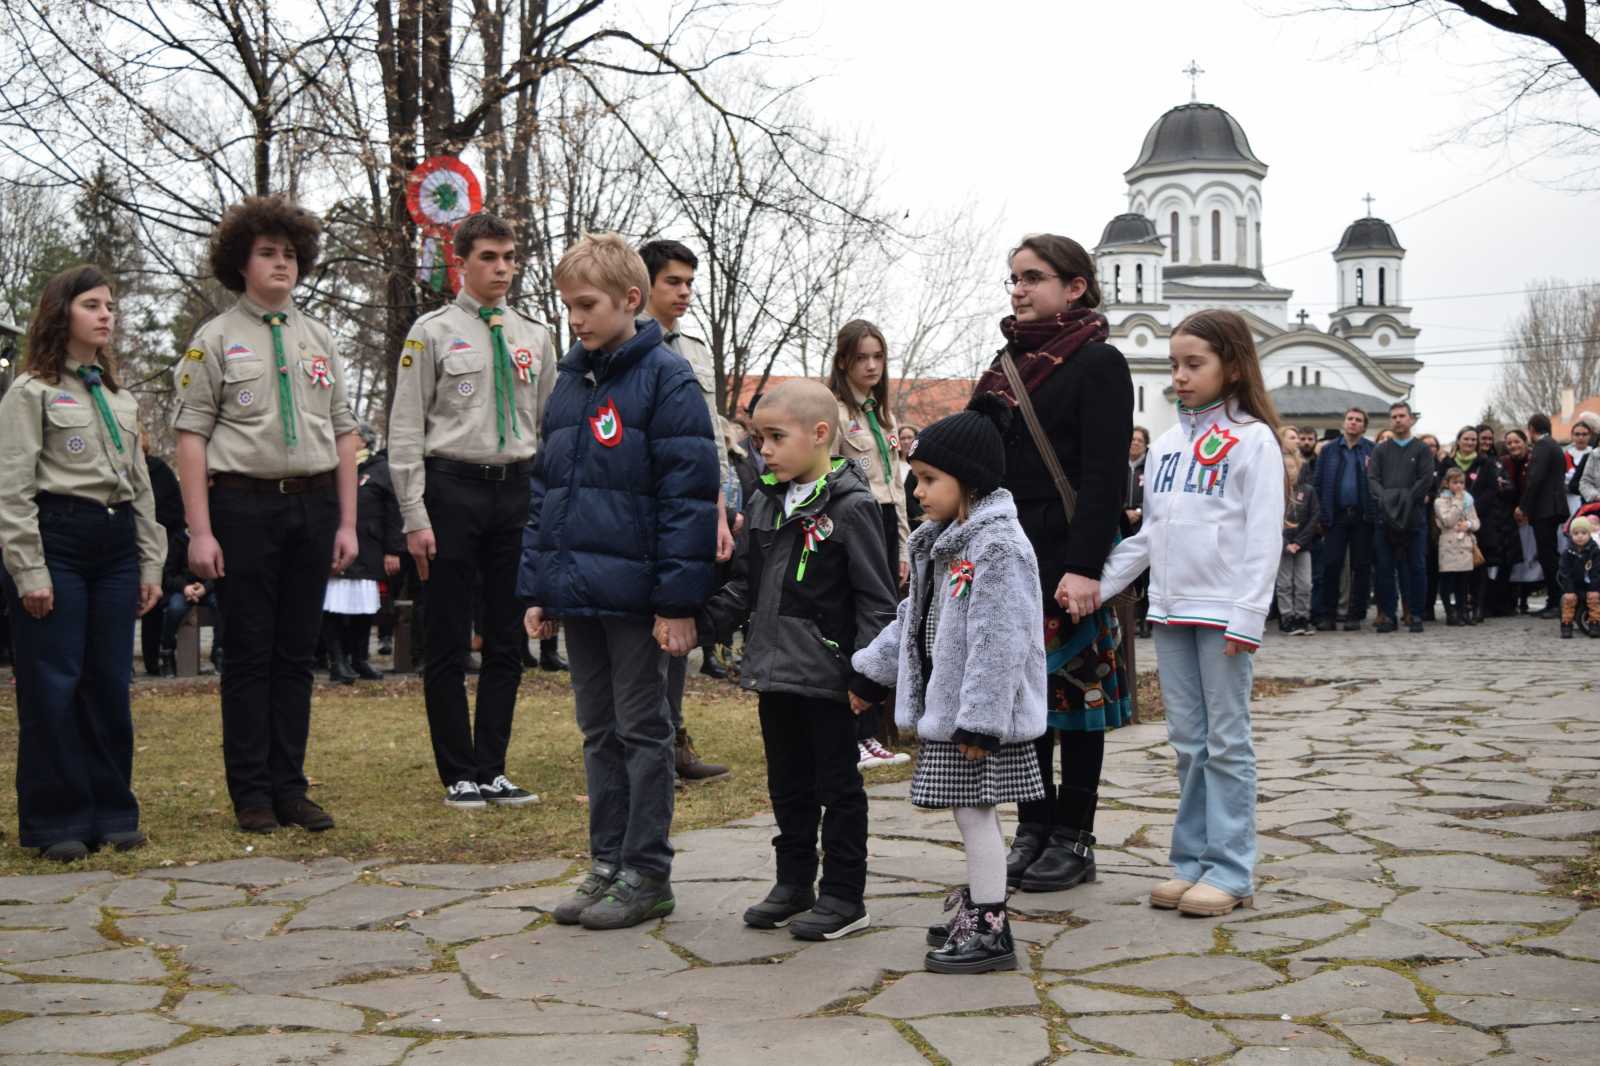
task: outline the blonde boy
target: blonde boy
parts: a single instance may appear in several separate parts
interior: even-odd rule
[[[595,929],[625,928],[672,911],[670,829],[674,801],[674,735],[665,698],[667,654],[681,656],[695,645],[694,615],[713,589],[719,464],[711,422],[692,368],[664,345],[659,323],[638,316],[650,281],[642,260],[618,235],[603,234],[586,236],[564,254],[554,278],[577,342],[561,361],[541,428],[518,586],[529,636],[545,635],[556,618],[565,625],[578,724],[584,735],[592,869],[576,893],[554,911],[557,922]]]

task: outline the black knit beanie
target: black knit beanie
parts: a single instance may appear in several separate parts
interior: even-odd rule
[[[965,410],[936,421],[917,436],[907,455],[908,460],[921,461],[954,477],[968,490],[979,497],[987,495],[1000,487],[1005,473],[1005,448],[1003,436],[1010,426],[1013,414],[1012,408],[1002,395],[994,393],[982,393],[973,397]]]

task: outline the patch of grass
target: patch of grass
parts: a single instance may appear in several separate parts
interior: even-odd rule
[[[508,761],[508,777],[541,796],[541,804],[517,810],[454,811],[445,808],[430,745],[420,678],[408,677],[349,687],[317,685],[305,771],[314,784],[309,794],[337,819],[337,828],[321,835],[290,828],[265,837],[236,830],[221,755],[220,704],[215,680],[140,684],[135,688],[133,709],[136,732],[134,783],[150,845],[126,855],[103,850],[73,867],[127,873],[163,865],[266,856],[305,861],[335,855],[389,861],[500,863],[556,856],[578,857],[587,853],[587,810],[580,734],[575,725],[572,695],[565,676],[534,673],[521,684]],[[754,697],[726,684],[691,678],[686,698],[686,722],[704,759],[732,766],[732,777],[679,791],[674,825],[677,832],[725,824],[769,809],[764,758]],[[17,748],[14,689],[0,686],[0,779],[12,780]],[[0,846],[0,875],[62,872],[64,868],[14,846]],[[15,791],[0,790],[0,825],[16,827]],[[908,776],[908,767],[869,771],[868,787]]]
[[[1164,709],[1158,676],[1153,670],[1139,673],[1136,684],[1137,703],[1140,722],[1164,721]],[[1307,679],[1255,678],[1252,689],[1252,700],[1260,700],[1284,695],[1302,688],[1314,686],[1322,682]]]
[[[1587,906],[1600,905],[1600,836],[1591,836],[1589,840],[1589,853],[1585,856],[1566,860],[1563,873],[1556,879],[1552,891],[1572,898]]]

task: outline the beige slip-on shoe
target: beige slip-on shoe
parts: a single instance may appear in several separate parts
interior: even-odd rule
[[[1165,881],[1152,890],[1149,897],[1149,901],[1152,906],[1159,909],[1176,909],[1185,892],[1189,890],[1196,882],[1176,878]]]
[[[1182,894],[1177,906],[1181,913],[1202,916],[1219,916],[1229,913],[1238,907],[1253,908],[1253,896],[1235,897],[1215,887],[1198,882]]]

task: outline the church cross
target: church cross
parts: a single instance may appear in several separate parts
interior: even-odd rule
[[[1301,309],[1297,316],[1301,328],[1305,328],[1307,321],[1310,317],[1308,313],[1305,309]]]
[[[1199,68],[1195,60],[1191,60],[1191,64],[1182,71],[1191,81],[1191,102],[1197,102],[1197,84],[1198,76],[1205,73],[1203,69]]]
[[[1367,212],[1367,217],[1372,217],[1372,205],[1375,198],[1369,193],[1362,198],[1366,204]]]

